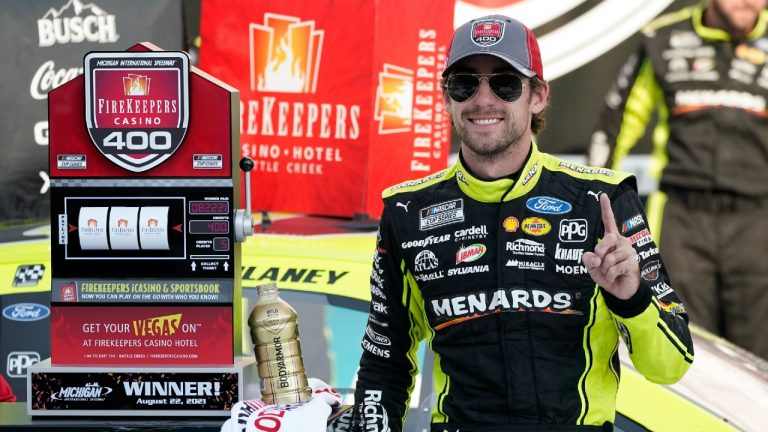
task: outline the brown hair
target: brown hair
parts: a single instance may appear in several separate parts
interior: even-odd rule
[[[547,104],[541,112],[532,114],[531,123],[531,130],[534,135],[538,135],[542,131],[543,131],[546,125],[546,121],[545,114],[549,106],[549,95],[548,97]],[[532,94],[536,89],[546,86],[545,82],[536,76],[529,79],[529,86]]]

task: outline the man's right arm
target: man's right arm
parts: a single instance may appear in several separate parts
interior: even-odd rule
[[[605,98],[605,104],[596,129],[592,135],[588,150],[587,165],[621,169],[621,164],[632,148],[644,135],[652,114],[662,95],[644,44],[638,51],[630,57],[622,68],[616,81]]]
[[[417,287],[401,255],[398,241],[395,237],[391,216],[385,205],[380,224],[370,283],[371,299],[369,316],[362,342],[363,353],[360,362],[356,385],[354,423],[362,430],[401,431],[408,408],[410,393],[413,388],[418,370],[416,352],[420,340],[424,338],[424,316],[421,298]]]

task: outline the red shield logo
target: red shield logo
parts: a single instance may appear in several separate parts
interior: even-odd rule
[[[189,119],[189,59],[184,52],[93,52],[86,55],[84,62],[85,82],[85,104],[87,129],[92,141],[103,155],[116,164],[132,172],[142,172],[157,166],[169,158],[179,147],[185,136]]]
[[[489,20],[484,20],[473,23],[472,32],[472,39],[474,43],[480,46],[491,46],[497,43],[502,39],[504,30],[504,22],[499,20],[491,19]]]

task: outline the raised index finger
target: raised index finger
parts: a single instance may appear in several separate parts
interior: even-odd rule
[[[610,233],[618,233],[618,231],[613,211],[612,209],[610,200],[605,192],[600,195],[600,202],[602,218],[603,223],[605,232],[606,235]]]

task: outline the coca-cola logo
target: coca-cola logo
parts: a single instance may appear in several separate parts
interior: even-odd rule
[[[83,73],[83,67],[78,67],[56,69],[54,61],[48,60],[40,66],[33,76],[30,86],[30,93],[31,97],[37,100],[43,100],[47,98],[48,92],[61,85],[69,81]]]

